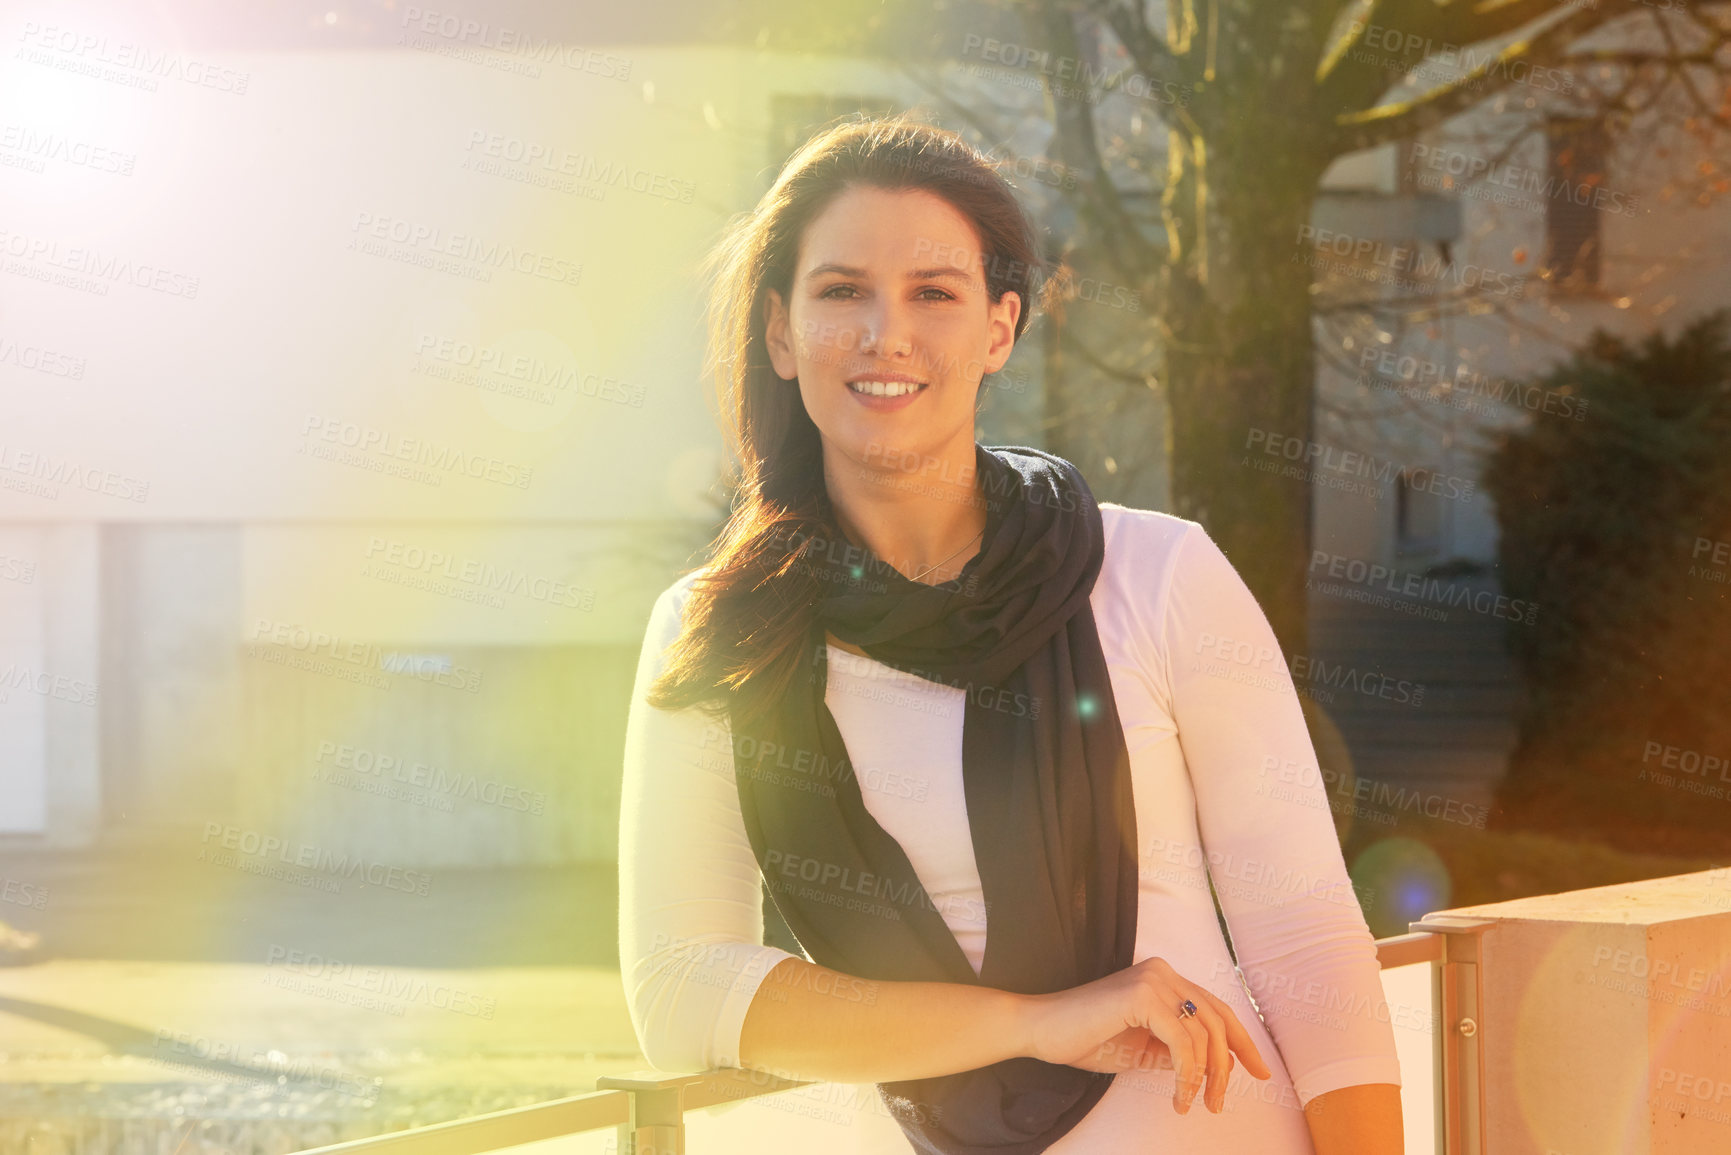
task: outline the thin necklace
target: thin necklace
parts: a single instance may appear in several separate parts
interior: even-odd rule
[[[953,558],[969,545],[983,535],[983,528],[979,532],[945,558],[936,563],[923,569],[914,575],[910,580],[916,582],[925,575]]]

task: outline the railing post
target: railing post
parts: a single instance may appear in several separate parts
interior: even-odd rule
[[[638,1072],[624,1076],[602,1076],[597,1079],[597,1090],[624,1090],[631,1094],[630,1118],[618,1127],[618,1155],[685,1155],[684,1094],[688,1086],[702,1081],[702,1074],[664,1074],[657,1072]]]
[[[1438,1041],[1433,1071],[1433,1100],[1436,1105],[1436,1150],[1445,1155],[1485,1155],[1487,1148],[1484,1095],[1485,1061],[1483,1030],[1483,975],[1480,946],[1483,933],[1495,920],[1464,918],[1438,914],[1409,924],[1411,931],[1438,933],[1443,950],[1432,968],[1432,1011]]]

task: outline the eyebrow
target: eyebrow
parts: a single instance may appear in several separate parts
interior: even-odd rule
[[[974,276],[966,270],[951,266],[940,266],[913,270],[908,273],[908,279],[918,280],[933,279],[958,279],[965,283],[974,283]],[[833,263],[826,263],[816,267],[807,274],[806,280],[812,280],[824,275],[833,273],[862,279],[867,275],[865,269]]]

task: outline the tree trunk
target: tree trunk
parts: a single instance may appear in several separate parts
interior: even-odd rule
[[[1174,251],[1161,303],[1167,326],[1163,374],[1170,410],[1168,448],[1174,513],[1203,524],[1237,568],[1265,611],[1287,656],[1306,649],[1306,576],[1312,544],[1312,486],[1288,458],[1266,451],[1312,442],[1315,374],[1307,239],[1300,241],[1325,164],[1320,149],[1307,150],[1293,119],[1263,111],[1287,109],[1277,94],[1253,89],[1239,95],[1248,114],[1203,147],[1175,130],[1165,214]]]
[[[1301,11],[1244,0],[1224,0],[1201,26],[1169,5],[1167,41],[1206,63],[1206,77],[1188,85],[1213,111],[1167,106],[1158,113],[1168,126],[1168,171],[1161,204],[1167,243],[1161,254],[1122,213],[1094,206],[1079,213],[1074,237],[1082,259],[1101,267],[1158,261],[1144,280],[1158,286],[1147,306],[1158,334],[1166,408],[1164,427],[1172,512],[1202,523],[1233,562],[1264,609],[1286,653],[1303,653],[1307,643],[1305,578],[1311,550],[1311,483],[1285,470],[1289,460],[1264,450],[1312,442],[1314,376],[1308,235],[1302,235],[1328,157],[1323,136],[1332,118],[1317,107],[1315,68],[1324,31]],[[1096,149],[1098,135],[1092,107],[1068,94],[1052,93],[1058,158],[1110,182]],[[1094,59],[1068,8],[1045,2],[1028,11],[1030,36],[1061,58]],[[1126,280],[1144,270],[1124,268]],[[1073,394],[1056,415],[1071,410]]]

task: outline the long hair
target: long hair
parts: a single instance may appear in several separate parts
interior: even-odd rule
[[[1049,277],[1033,224],[993,160],[952,132],[902,116],[844,120],[813,137],[792,156],[754,209],[735,218],[702,266],[709,286],[707,376],[716,388],[716,404],[737,470],[731,512],[694,581],[667,665],[646,696],[650,705],[670,710],[699,705],[715,715],[727,710],[736,727],[749,727],[792,687],[815,610],[823,594],[815,568],[803,558],[840,539],[829,512],[819,434],[802,401],[797,380],[785,381],[773,372],[765,340],[767,291],[774,289],[788,303],[804,229],[839,195],[856,186],[925,190],[942,198],[973,223],[989,296],[994,303],[1013,290],[1023,301],[1014,332],[1019,339],[1035,313],[1058,292],[1059,278]]]

